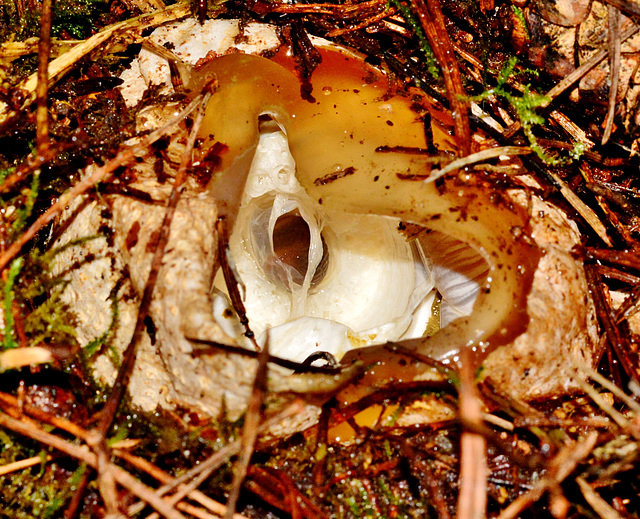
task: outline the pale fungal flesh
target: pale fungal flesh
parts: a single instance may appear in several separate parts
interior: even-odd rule
[[[195,357],[189,337],[231,343],[242,331],[225,317],[224,284],[213,280],[219,267],[215,233],[217,217],[225,216],[231,231],[231,249],[241,283],[259,298],[246,297],[250,323],[261,336],[271,329],[282,337],[283,354],[304,359],[307,344],[342,356],[342,365],[367,367],[367,373],[342,396],[352,399],[385,383],[436,376],[428,366],[386,344],[356,348],[352,346],[392,341],[410,352],[454,363],[463,346],[489,356],[487,362],[513,395],[528,396],[527,372],[543,369],[526,365],[526,357],[544,364],[549,349],[556,348],[559,371],[579,360],[589,362],[595,327],[580,265],[568,253],[579,237],[562,213],[534,197],[533,209],[526,196],[493,193],[469,186],[456,176],[436,184],[404,179],[425,176],[425,162],[422,154],[392,152],[397,147],[427,149],[422,113],[428,110],[428,99],[411,88],[396,89],[385,74],[346,50],[319,43],[323,61],[311,78],[314,101],[303,100],[292,60],[270,26],[249,24],[244,52],[272,51],[272,60],[232,50],[238,24],[233,21],[208,21],[202,29],[191,20],[162,28],[151,36],[160,45],[172,39],[176,56],[188,63],[202,62],[189,83],[194,92],[214,78],[216,86],[193,165],[208,164],[211,178],[206,188],[191,178],[180,202],[151,309],[152,331],[141,344],[131,388],[134,403],[144,408],[184,405],[215,415],[223,404],[233,417],[243,411],[256,363],[252,360],[221,353]],[[102,202],[92,201],[78,215],[61,242],[90,234],[106,223],[113,227],[114,247],[90,241],[96,259],[90,269],[73,272],[68,295],[80,315],[79,338],[87,343],[107,330],[110,320],[109,293],[119,282],[113,266],[127,268],[132,288],[128,297],[119,296],[120,318],[113,344],[122,351],[149,268],[149,249],[162,219],[163,207],[120,196],[107,197],[108,215]],[[384,284],[388,279],[374,264],[376,259],[398,263],[398,287],[357,287],[371,301],[347,303],[344,312],[317,298],[334,290],[339,258],[352,236],[371,267],[360,273]],[[148,52],[123,75],[129,105],[136,104],[147,84],[167,81],[168,66],[162,59]],[[138,186],[157,200],[165,200],[171,183],[159,181],[153,168],[157,158],[151,150],[135,168]],[[321,393],[335,384],[330,377],[289,376],[272,370],[270,383],[283,389]],[[424,338],[435,284],[445,294],[443,329]],[[140,130],[155,128],[178,110],[170,106],[147,109],[137,118]],[[165,153],[164,166],[169,175],[183,150],[184,134],[176,134]],[[304,252],[287,259],[287,225],[303,236]],[[542,373],[535,388],[536,395],[558,390],[557,374]],[[102,356],[95,369],[106,380],[113,379],[114,367]],[[400,294],[394,305],[378,305],[379,294]],[[71,251],[61,261],[71,264],[87,252]],[[265,317],[260,301],[264,295],[273,312]],[[560,294],[569,302],[548,311]],[[368,232],[384,247],[373,247]]]
[[[207,112],[203,132],[211,135],[211,145],[220,141],[226,148],[220,159],[220,172],[214,172],[211,189],[222,213],[233,223],[250,163],[259,140],[258,121],[260,115],[269,114],[284,129],[296,167],[298,180],[310,198],[316,200],[325,210],[345,213],[385,215],[444,232],[474,247],[490,266],[487,285],[473,314],[456,328],[466,330],[463,342],[484,340],[495,334],[505,321],[526,315],[520,296],[535,268],[536,252],[514,238],[514,228],[523,229],[526,224],[519,210],[496,208],[486,192],[447,184],[440,194],[436,185],[402,180],[397,175],[424,175],[424,162],[418,154],[376,152],[381,147],[427,149],[422,119],[415,111],[415,96],[390,94],[386,78],[360,60],[335,50],[324,50],[322,63],[311,78],[317,101],[309,102],[300,97],[299,82],[293,73],[271,60],[242,54],[227,55],[210,62],[202,73],[217,77],[219,86]],[[436,338],[424,342],[420,349],[441,358],[454,355],[459,346],[446,346]],[[251,100],[240,110],[234,107],[238,98]],[[260,86],[254,90],[257,75]],[[328,182],[335,174],[338,180]]]
[[[447,242],[435,232],[410,241],[398,228],[402,223],[394,218],[329,211],[308,196],[297,180],[295,164],[289,151],[285,134],[273,124],[263,124],[270,130],[262,132],[249,174],[235,228],[230,240],[231,257],[244,290],[244,304],[252,331],[259,337],[258,342],[263,345],[268,331],[271,354],[301,362],[317,351],[329,352],[339,359],[350,349],[424,335],[430,323],[437,289],[442,295],[440,326],[445,326],[456,318],[469,314],[487,270],[486,263],[467,247],[444,246]],[[230,309],[222,275],[220,270],[216,279],[218,319],[228,335],[251,347],[237,318],[221,318],[225,309]],[[456,264],[456,258],[471,259],[471,266],[463,268],[468,277],[457,276],[449,269],[431,259],[437,256],[437,249],[449,250],[450,263]],[[427,254],[427,249],[434,249],[434,254]]]

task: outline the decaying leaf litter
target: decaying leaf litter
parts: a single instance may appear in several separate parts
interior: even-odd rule
[[[637,269],[636,160],[635,79],[633,6],[623,5],[619,29],[581,40],[607,11],[612,20],[619,16],[611,6],[590,6],[599,19],[568,28],[544,20],[545,5],[511,5],[366,2],[359,4],[266,4],[209,6],[208,15],[278,23],[284,36],[303,48],[300,68],[313,69],[307,33],[332,38],[382,62],[398,76],[421,87],[442,105],[442,119],[455,137],[460,156],[469,156],[475,135],[489,136],[502,146],[524,146],[538,152],[510,162],[485,162],[473,172],[474,181],[504,190],[518,185],[510,170],[523,167],[533,172],[541,185],[530,189],[568,210],[581,229],[583,243],[572,252],[583,261],[603,337],[598,349],[605,380],[585,368],[582,376],[594,384],[560,398],[527,403],[508,399],[487,379],[479,387],[486,410],[477,405],[472,373],[460,372],[459,397],[450,382],[415,383],[381,390],[340,411],[329,401],[318,425],[289,439],[258,443],[239,501],[245,516],[341,517],[476,514],[487,504],[490,515],[550,514],[559,517],[587,514],[632,516],[637,513],[637,483],[633,477],[637,454],[635,318]],[[167,517],[221,515],[231,479],[231,471],[218,469],[240,450],[241,424],[180,411],[143,419],[132,409],[113,416],[123,392],[95,387],[74,342],[71,311],[57,299],[64,280],[33,274],[46,269],[49,222],[78,194],[91,191],[100,196],[126,189],[134,150],[119,145],[134,134],[133,115],[125,110],[114,79],[146,35],[145,28],[190,15],[192,6],[129,5],[105,4],[93,36],[54,11],[53,34],[65,40],[71,35],[84,40],[49,68],[56,81],[47,89],[38,86],[33,42],[4,44],[13,58],[2,86],[6,117],[3,128],[3,227],[4,347],[40,346],[31,368],[3,373],[7,394],[2,398],[6,472],[3,499],[15,516],[100,516],[135,506],[133,495]],[[460,418],[414,427],[394,425],[395,406],[407,406],[417,399],[427,405],[432,397],[460,412]],[[215,472],[198,490],[183,490],[191,500],[165,502],[159,497],[184,482],[173,478],[193,467]],[[4,6],[5,34],[16,33],[39,6]],[[343,420],[355,427],[357,442],[344,446],[327,441],[327,430]],[[390,415],[371,428],[358,426],[352,416],[374,404],[382,405]],[[588,61],[608,57],[619,75],[618,89],[608,100],[606,66]],[[605,70],[600,82],[575,74],[581,88],[577,92],[567,68]],[[94,175],[77,183],[79,169],[95,160]],[[38,500],[20,501],[20,487],[41,491]],[[144,319],[146,308],[140,307],[138,333],[152,333]],[[91,455],[68,440],[74,437],[91,446]],[[16,356],[3,354],[3,368],[12,367]],[[10,465],[31,457],[34,469]],[[52,367],[36,367],[35,363],[53,359]],[[295,403],[279,412],[295,413]],[[53,40],[53,52],[65,45]],[[16,88],[22,73],[24,92]],[[112,442],[127,435],[124,446]],[[452,120],[445,106],[459,115]]]

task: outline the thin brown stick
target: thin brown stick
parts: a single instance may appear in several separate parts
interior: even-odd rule
[[[16,184],[27,177],[31,173],[41,167],[41,166],[55,157],[57,150],[55,146],[50,145],[47,149],[40,152],[30,154],[23,163],[18,166],[14,172],[7,177],[5,179],[0,186],[0,194],[7,192]]]
[[[202,509],[188,503],[181,502],[176,505],[176,508],[183,511],[197,519],[219,519],[219,515],[213,515],[209,513]],[[154,514],[158,514],[155,511]]]
[[[608,53],[608,49],[602,49],[594,54],[589,60],[566,76],[544,95],[548,98],[541,106],[546,107],[557,97],[585,75],[607,57]],[[620,37],[621,42],[636,34],[640,30],[640,26],[632,26],[625,30]]]
[[[245,306],[240,293],[238,280],[231,265],[231,261],[229,245],[229,239],[227,225],[227,221],[224,216],[220,216],[217,220],[216,225],[218,248],[218,257],[226,286],[228,291],[232,306],[236,313],[241,324],[245,330],[244,334],[252,343],[256,351],[261,350],[250,327]]]
[[[482,519],[486,515],[487,497],[486,493],[488,472],[486,454],[486,442],[483,436],[473,431],[467,430],[462,433],[461,444],[460,491],[458,497],[458,518],[463,519]],[[460,410],[460,417],[463,423],[472,425],[475,430],[483,425],[483,415],[481,402],[474,378],[475,374],[475,365],[470,350],[464,347],[461,351],[459,402]]]
[[[556,173],[549,169],[547,173],[557,185],[561,194],[569,204],[573,207],[600,238],[604,243],[610,247],[612,246],[612,242],[607,233],[607,229],[593,209],[582,201],[574,192]]]
[[[439,170],[431,171],[425,182],[433,182],[445,175],[458,169],[486,160],[503,156],[511,156],[526,155],[532,153],[531,147],[522,146],[504,146],[502,147],[488,148],[475,153],[466,155],[447,164]]]
[[[91,189],[121,166],[134,159],[137,153],[147,148],[154,142],[171,131],[175,125],[184,119],[194,108],[200,102],[200,98],[196,98],[179,114],[165,125],[151,133],[136,144],[127,147],[120,151],[117,156],[101,167],[96,169],[57,199],[48,210],[44,213],[14,242],[0,255],[0,270],[4,269],[6,266],[35,235],[69,205],[73,199]]]
[[[631,15],[640,16],[640,5],[633,1],[625,0],[605,0],[605,3],[616,7],[620,10],[626,13]]]
[[[258,358],[258,364],[254,380],[252,392],[245,416],[245,421],[242,432],[242,446],[234,468],[234,477],[230,494],[226,504],[227,510],[224,519],[232,519],[239,499],[242,483],[245,479],[258,434],[262,411],[267,389],[267,383],[269,352],[269,343],[268,338]]]
[[[640,404],[630,397],[620,388],[607,379],[591,367],[585,365],[581,365],[577,368],[581,371],[595,382],[599,384],[612,393],[636,414],[640,414]]]
[[[620,26],[621,17],[619,9],[612,5],[608,5],[608,42],[610,77],[609,95],[608,104],[608,111],[605,120],[605,127],[602,138],[603,146],[610,138],[613,126],[618,89],[621,59],[621,49]]]
[[[114,466],[111,462],[111,453],[104,436],[94,431],[88,433],[87,444],[96,453],[97,473],[98,476],[97,481],[99,492],[107,512],[108,517],[120,518],[122,515],[118,505],[119,502],[114,471]]]
[[[549,463],[547,472],[543,478],[530,490],[513,501],[498,517],[498,519],[515,519],[529,506],[541,498],[545,491],[552,489],[567,478],[580,462],[588,456],[594,447],[597,441],[598,433],[592,432],[579,442],[570,444],[564,447],[559,452]]]
[[[103,411],[100,423],[97,428],[103,437],[107,435],[127,387],[135,362],[137,346],[146,328],[144,321],[147,315],[159,273],[166,246],[169,240],[170,228],[181,194],[183,185],[187,178],[187,173],[191,160],[192,152],[198,132],[204,116],[204,110],[211,95],[211,90],[199,96],[189,105],[195,108],[199,106],[180,166],[177,172],[167,205],[163,221],[161,225],[152,260],[149,275],[140,301],[137,319],[132,337],[123,355],[123,360],[111,393]]]
[[[365,28],[379,22],[388,16],[393,15],[396,11],[394,7],[367,18],[358,24],[338,29],[335,29],[326,34],[328,38],[336,37]]]
[[[6,393],[0,392],[0,407],[8,414],[16,418],[20,418],[23,413],[41,422],[43,422],[63,430],[84,441],[88,438],[88,432],[74,423],[66,419],[46,412],[28,403],[20,402],[18,398]]]
[[[64,519],[74,519],[78,516],[83,499],[84,496],[89,484],[90,472],[89,470],[84,470],[80,481],[76,484],[74,492],[67,507],[64,512]]]
[[[596,513],[601,519],[622,519],[622,516],[597,493],[581,476],[575,479],[585,499]]]
[[[0,413],[0,426],[5,427],[15,432],[29,437],[64,453],[87,464],[93,468],[97,468],[97,456],[82,446],[76,445],[52,434],[46,432],[32,424],[15,419],[3,413]],[[152,489],[141,483],[123,469],[114,466],[114,473],[116,481],[130,491],[139,498],[148,503],[160,513],[169,519],[185,519],[184,516],[171,507],[155,494]]]
[[[4,475],[27,468],[40,464],[43,460],[41,456],[34,456],[32,457],[13,462],[2,465],[0,465],[0,476]],[[45,458],[46,461],[53,459],[51,455],[47,455]]]
[[[612,263],[619,267],[626,267],[640,272],[640,252],[633,250],[617,250],[593,248],[589,247],[584,249],[587,257],[593,259],[608,263]]]
[[[624,359],[624,352],[625,348],[619,328],[615,325],[615,316],[607,301],[605,294],[606,285],[601,283],[595,266],[587,264],[585,267],[585,273],[600,324],[606,335],[606,339],[620,359]],[[635,371],[629,375],[635,378]],[[627,363],[623,363],[625,367]]]
[[[326,3],[312,3],[308,4],[296,3],[271,3],[268,10],[271,13],[300,14],[326,14],[342,18],[347,17],[351,17],[358,13],[375,8],[386,3],[384,0],[369,0],[363,2],[341,5]]]
[[[640,277],[609,266],[600,266],[600,264],[597,268],[598,272],[609,279],[613,279],[621,281],[625,283],[636,285],[640,286]]]
[[[36,112],[36,141],[39,154],[44,154],[49,146],[49,130],[47,94],[48,94],[48,67],[51,48],[51,36],[52,0],[43,0],[42,5],[40,25],[40,39],[38,53],[38,60],[36,98],[37,107]]]
[[[418,0],[414,0],[411,4],[427,37],[432,50],[441,67],[454,123],[454,128],[459,157],[469,155],[471,148],[471,136],[469,120],[469,104],[462,83],[459,68],[455,57],[455,53],[447,32],[444,17],[438,0]]]

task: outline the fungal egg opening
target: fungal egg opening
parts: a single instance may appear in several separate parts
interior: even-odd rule
[[[389,217],[372,214],[356,214],[327,210],[307,194],[296,177],[295,163],[289,149],[286,135],[271,119],[261,122],[260,139],[248,177],[236,224],[229,240],[231,257],[244,290],[243,300],[250,326],[261,344],[265,342],[268,329],[271,354],[301,362],[318,351],[325,351],[339,359],[352,348],[431,335],[457,318],[471,313],[481,285],[489,270],[486,261],[471,247],[441,233]],[[225,289],[223,279],[218,275],[215,282],[217,316],[222,315],[220,299]],[[240,343],[246,340],[236,322],[235,336]]]
[[[308,223],[296,208],[278,217],[273,226],[273,231],[269,234],[272,252],[262,264],[266,274],[275,282],[280,282],[293,291],[294,285],[302,286],[310,270],[311,231]],[[310,288],[314,289],[322,280],[326,273],[329,255],[325,240],[320,233],[322,254],[320,262],[315,269],[311,270],[311,277]]]
[[[293,284],[302,285],[309,269],[309,250],[311,237],[309,227],[297,208],[277,217],[273,227],[273,231],[270,235],[273,253],[270,258],[271,262],[263,266],[275,281],[282,280],[282,270],[286,273],[286,284],[291,288]],[[269,272],[268,266],[273,266],[273,272]]]

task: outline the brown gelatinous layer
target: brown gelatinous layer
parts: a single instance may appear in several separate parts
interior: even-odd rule
[[[228,145],[229,151],[223,158],[222,172],[212,178],[211,189],[228,219],[234,221],[251,159],[258,141],[258,117],[264,114],[271,116],[285,131],[298,171],[298,179],[311,197],[321,201],[324,207],[351,213],[386,215],[446,233],[474,247],[491,267],[471,315],[454,322],[432,337],[405,341],[400,345],[404,350],[441,359],[453,359],[463,347],[473,348],[481,358],[499,346],[511,342],[527,328],[527,297],[540,255],[536,247],[522,237],[522,230],[527,228],[527,219],[520,208],[509,202],[496,202],[489,192],[448,180],[436,189],[435,183],[403,181],[399,176],[417,176],[425,174],[425,163],[419,155],[400,153],[376,153],[379,148],[427,148],[422,113],[415,111],[417,91],[395,90],[386,75],[351,54],[330,48],[322,48],[322,61],[311,78],[315,102],[305,101],[300,94],[300,85],[291,60],[281,51],[275,61],[250,55],[232,54],[210,61],[199,73],[217,77],[217,90],[208,109],[202,133]],[[375,346],[350,351],[342,362],[360,361],[373,366],[367,373],[367,386],[416,378],[426,368],[423,364],[400,353],[389,355],[389,346]],[[321,181],[337,171],[354,171],[351,175],[327,183]],[[423,96],[423,108],[428,109],[428,100]]]

